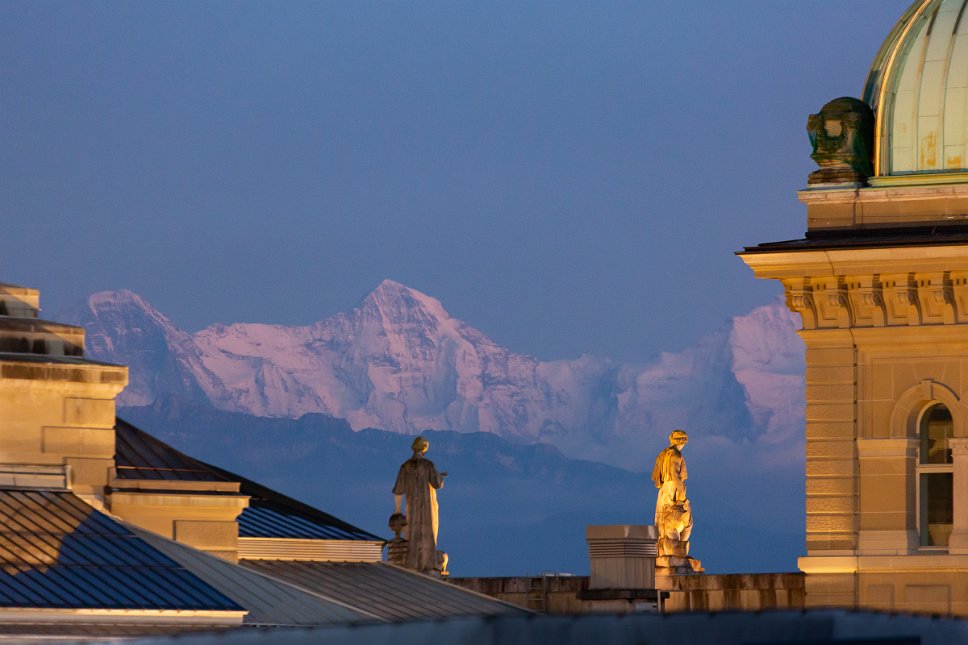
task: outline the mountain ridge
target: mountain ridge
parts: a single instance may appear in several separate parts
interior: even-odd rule
[[[439,300],[393,280],[384,280],[353,309],[304,326],[245,323],[215,324],[192,334],[182,330],[144,299],[131,291],[99,292],[60,314],[59,319],[86,327],[90,357],[130,365],[130,386],[119,396],[119,405],[145,406],[168,394],[211,403],[218,409],[270,417],[296,418],[311,412],[346,419],[352,429],[378,428],[406,435],[433,430],[488,432],[522,443],[546,442],[557,446],[570,456],[582,455],[628,467],[641,462],[674,426],[736,442],[788,443],[801,437],[803,410],[803,350],[794,316],[779,302],[757,307],[683,351],[665,353],[646,364],[625,364],[586,354],[574,359],[546,361],[505,349],[471,325],[451,316]]]

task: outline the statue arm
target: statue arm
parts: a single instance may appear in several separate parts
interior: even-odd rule
[[[430,463],[430,484],[433,488],[438,489],[442,488],[444,481],[444,476],[447,474],[442,474],[438,472],[434,464]]]
[[[394,496],[395,513],[400,513],[401,511],[403,497],[406,491],[405,480],[406,476],[407,464],[405,463],[399,470],[392,492]]]

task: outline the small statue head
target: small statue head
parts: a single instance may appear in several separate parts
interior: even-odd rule
[[[414,453],[422,455],[426,453],[429,448],[429,443],[426,439],[421,436],[417,436],[413,441],[411,446]]]
[[[688,435],[684,430],[680,429],[676,429],[669,435],[669,439],[670,445],[674,445],[680,448],[684,446],[688,443]]]

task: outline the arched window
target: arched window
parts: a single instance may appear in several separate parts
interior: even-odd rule
[[[918,497],[918,525],[921,545],[927,547],[947,547],[953,521],[953,471],[951,451],[948,440],[952,437],[953,423],[951,413],[945,405],[938,403],[929,407],[923,412],[919,424],[919,451],[917,465]]]

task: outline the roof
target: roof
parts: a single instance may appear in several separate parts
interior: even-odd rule
[[[246,478],[195,459],[175,449],[144,431],[119,418],[116,424],[116,460],[118,477],[122,479],[154,479],[204,481],[228,481],[240,483],[240,493],[251,496],[250,505],[238,518],[240,537],[260,537],[384,541],[384,538],[365,531],[333,516]]]
[[[191,547],[134,527],[130,528],[152,546],[248,610],[243,622],[247,625],[283,626],[330,625],[373,621],[378,620],[376,616],[350,607],[336,599],[321,596]]]
[[[701,613],[689,612],[662,614],[637,613],[625,614],[545,615],[482,617],[326,628],[274,632],[264,641],[280,645],[334,645],[346,643],[363,644],[424,645],[431,643],[459,643],[463,645],[493,645],[535,643],[562,645],[584,645],[588,643],[620,643],[741,645],[749,643],[834,643],[912,645],[916,643],[964,643],[968,638],[968,620],[934,616],[915,616],[892,613],[822,609],[803,611],[740,612]],[[197,635],[178,641],[179,645],[226,645],[255,642],[253,635],[243,631],[221,635]],[[166,642],[153,639],[143,644]]]
[[[968,20],[965,15],[966,0],[916,0],[902,16],[883,44],[872,65],[864,90],[864,100],[876,112],[877,176],[949,172],[964,173],[968,168],[966,149],[968,142],[968,106],[965,102],[965,92],[968,87]]]
[[[53,642],[70,643],[94,641],[99,642],[120,639],[147,638],[153,636],[168,637],[174,635],[184,635],[199,632],[210,633],[217,630],[210,624],[198,624],[154,623],[148,622],[88,623],[53,622],[45,623],[28,622],[22,623],[0,623],[0,642],[9,643],[31,643],[40,644]]]
[[[8,608],[197,610],[202,611],[243,611],[242,607],[191,573],[116,521],[99,512],[72,494],[65,492],[0,489],[0,606]]]
[[[242,565],[292,583],[306,589],[341,599],[352,606],[391,621],[478,615],[525,614],[526,610],[455,586],[419,573],[412,572],[386,563],[354,563],[268,560],[242,560]]]
[[[235,481],[203,463],[175,449],[122,419],[117,418],[115,427],[116,435],[116,470],[118,479],[176,480],[181,481]]]
[[[334,522],[328,519],[321,520],[284,504],[269,499],[259,498],[252,498],[249,505],[239,517],[239,537],[260,537],[314,539],[384,541],[384,539],[346,524],[338,520]]]
[[[937,245],[959,245],[968,244],[968,226],[953,225],[894,228],[854,228],[843,230],[827,230],[809,231],[804,238],[792,240],[765,243],[745,248],[744,253],[762,253],[780,251],[811,251],[820,250],[874,248]]]

